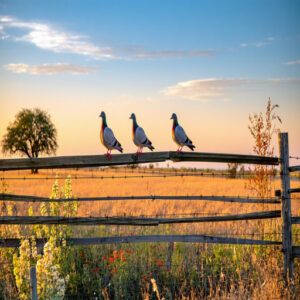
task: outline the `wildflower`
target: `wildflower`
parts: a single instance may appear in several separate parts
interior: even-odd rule
[[[92,269],[93,274],[94,273],[98,273],[100,269],[99,267],[96,267]]]
[[[156,264],[158,267],[162,267],[164,264],[164,263],[161,259],[157,259]]]
[[[109,257],[109,262],[110,264],[114,263],[115,260],[114,257]]]
[[[118,259],[119,255],[118,256],[118,252],[119,251],[115,250],[114,249],[113,254],[114,259]]]
[[[122,262],[126,261],[126,258],[123,250],[120,250],[119,253],[119,257]]]

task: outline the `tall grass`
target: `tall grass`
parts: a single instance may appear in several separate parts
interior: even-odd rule
[[[22,293],[24,299],[29,299],[28,280],[29,270],[27,264],[22,264],[22,260],[28,260],[25,253],[35,253],[26,240],[34,236],[39,237],[44,236],[50,239],[43,253],[36,253],[32,263],[39,263],[38,274],[40,299],[207,299],[286,299],[299,296],[299,262],[295,267],[296,273],[294,289],[290,290],[285,287],[282,279],[283,259],[280,247],[219,245],[205,244],[188,244],[178,243],[173,244],[156,243],[126,244],[80,247],[70,247],[61,245],[58,241],[69,236],[98,236],[175,233],[180,234],[206,234],[277,240],[281,240],[281,220],[277,220],[168,225],[148,228],[115,226],[78,226],[74,227],[58,226],[0,226],[1,237],[21,237],[25,239],[23,249],[9,250],[0,249],[0,299],[18,299]],[[52,197],[128,195],[147,195],[152,194],[171,195],[244,195],[255,196],[255,192],[245,189],[246,179],[213,178],[203,177],[184,177],[117,179],[75,179],[76,177],[89,175],[102,176],[133,175],[140,170],[118,169],[58,172],[59,177],[66,177],[70,173],[72,180],[72,185],[61,178],[53,187],[53,180],[46,180],[52,174],[44,170],[34,177],[38,180],[24,180],[20,178],[33,176],[26,172],[14,172],[4,175],[8,177],[19,177],[20,180],[8,181],[10,186],[3,186],[2,190],[12,193],[49,196],[52,189]],[[237,213],[273,209],[280,209],[280,205],[237,204],[203,201],[108,201],[99,203],[93,202],[58,206],[34,204],[1,204],[1,215],[18,214],[43,214],[111,216],[126,215],[204,214],[217,214]],[[294,227],[294,241],[299,243],[300,232]],[[293,214],[299,214],[299,202],[294,201]],[[279,188],[280,182],[276,179],[272,180],[272,190]],[[20,275],[15,271],[17,264]],[[55,282],[64,283],[58,287]],[[20,278],[25,282],[20,285]]]

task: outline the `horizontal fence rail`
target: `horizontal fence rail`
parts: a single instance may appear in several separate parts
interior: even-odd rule
[[[57,224],[61,225],[65,224],[76,225],[122,225],[145,226],[157,226],[161,224],[170,224],[189,223],[210,222],[233,221],[278,218],[281,216],[281,211],[277,210],[273,211],[269,211],[257,212],[233,215],[219,216],[195,217],[173,218],[126,217],[78,217],[34,216],[8,216],[0,217],[0,224],[29,224],[33,225],[37,224],[52,225]]]
[[[291,188],[291,190],[290,188],[288,192],[291,194],[292,193],[300,193],[300,188]]]
[[[292,249],[292,253],[294,258],[300,258],[300,246],[293,246]]]
[[[300,224],[300,217],[291,217],[291,223],[294,224]]]
[[[289,167],[289,171],[291,172],[295,172],[300,171],[300,165],[298,166],[293,166]]]
[[[279,165],[279,159],[275,157],[268,157],[252,155],[229,154],[215,153],[206,153],[198,152],[194,153],[188,152],[181,152],[167,151],[165,152],[160,152],[144,153],[138,156],[134,153],[126,154],[114,154],[110,160],[104,155],[69,156],[39,158],[11,159],[0,159],[0,170],[3,171],[29,169],[41,169],[64,168],[79,168],[124,165],[143,163],[163,162],[167,160],[171,160],[177,162],[183,161],[204,162],[236,163],[271,165]]]
[[[117,244],[124,243],[140,243],[165,242],[169,243],[172,242],[195,243],[207,243],[230,244],[239,245],[237,244],[246,245],[282,245],[282,242],[278,241],[260,240],[227,237],[223,237],[203,235],[142,235],[138,236],[127,236],[105,237],[83,238],[70,238],[66,239],[66,244],[70,246],[87,245]],[[19,247],[22,240],[20,239],[0,239],[0,247],[9,248],[14,248]],[[47,241],[46,239],[36,238],[36,244],[38,248],[42,248]]]
[[[247,197],[225,196],[213,196],[197,195],[193,196],[185,195],[180,196],[156,195],[127,196],[117,196],[95,197],[86,197],[70,198],[66,198],[54,199],[45,197],[26,195],[22,195],[6,194],[2,193],[0,196],[0,201],[28,202],[71,202],[76,201],[80,202],[91,201],[117,201],[140,200],[179,200],[191,200],[195,201],[199,200],[208,201],[213,201],[245,203],[253,203],[274,204],[278,204],[282,202],[277,198],[271,198]]]

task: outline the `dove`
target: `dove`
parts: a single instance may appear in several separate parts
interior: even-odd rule
[[[138,149],[136,153],[137,155],[142,153],[144,147],[146,147],[150,149],[152,152],[154,149],[153,145],[152,147],[152,142],[148,139],[142,127],[141,127],[137,124],[136,117],[134,113],[132,113],[129,119],[132,119],[133,123],[132,135],[134,144],[138,147]]]
[[[193,152],[195,147],[192,142],[188,137],[185,132],[183,128],[179,125],[177,116],[174,112],[171,117],[171,119],[173,119],[172,133],[172,137],[174,141],[179,147],[177,150],[177,152],[181,152],[183,147],[186,146],[192,150]]]
[[[105,112],[102,111],[100,115],[98,116],[102,118],[102,124],[100,132],[100,139],[102,143],[107,149],[108,150],[106,155],[108,159],[111,159],[112,158],[111,151],[115,149],[123,153],[123,149],[121,145],[117,139],[115,137],[113,132],[107,125]]]

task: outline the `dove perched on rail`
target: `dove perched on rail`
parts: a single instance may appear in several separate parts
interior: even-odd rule
[[[192,150],[193,152],[195,147],[192,142],[188,137],[185,132],[183,128],[179,125],[177,116],[174,112],[171,117],[171,119],[173,119],[172,133],[172,137],[174,141],[179,147],[177,150],[177,152],[181,152],[183,147],[186,146]]]
[[[152,152],[154,149],[153,145],[152,147],[152,142],[148,139],[142,127],[141,127],[137,124],[136,117],[134,113],[132,113],[130,117],[131,120],[132,118],[133,123],[133,127],[132,131],[133,139],[134,144],[138,147],[137,154],[137,155],[142,153],[143,149],[143,147],[145,147],[149,148]]]
[[[107,125],[105,112],[102,111],[100,115],[98,116],[102,118],[102,124],[100,132],[100,139],[102,143],[107,149],[108,150],[106,155],[108,159],[111,159],[112,155],[111,156],[111,151],[115,149],[116,150],[120,151],[122,154],[123,150],[123,149],[121,145],[115,137],[113,132]]]

